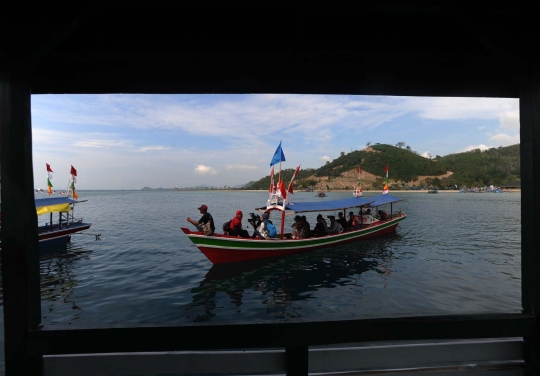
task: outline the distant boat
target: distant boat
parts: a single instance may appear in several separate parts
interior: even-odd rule
[[[78,201],[65,197],[50,197],[46,198],[35,198],[36,211],[38,215],[44,215],[49,214],[50,218],[49,223],[38,227],[38,238],[40,247],[68,243],[72,234],[87,230],[91,227],[91,223],[85,223],[82,218],[74,218],[74,205],[83,201]],[[58,213],[58,219],[55,223],[53,219],[53,213]],[[1,238],[0,239],[0,250],[2,249]],[[0,213],[1,215],[1,206]]]
[[[428,190],[427,193],[437,194],[438,192],[438,190],[436,189],[430,189],[432,190]]]
[[[359,165],[357,168],[358,175],[358,179],[357,184],[354,190],[353,191],[353,197],[360,197],[364,194],[363,193],[360,183],[360,177],[361,169]]]
[[[317,197],[326,197],[326,196],[325,192],[321,191],[320,191],[317,193]]]

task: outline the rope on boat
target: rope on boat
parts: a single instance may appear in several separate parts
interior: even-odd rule
[[[100,236],[102,235],[100,234],[92,234],[80,232],[77,232],[73,234],[87,235],[94,236],[95,236],[95,240],[101,240]]]

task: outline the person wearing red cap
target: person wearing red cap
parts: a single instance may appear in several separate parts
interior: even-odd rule
[[[236,212],[236,216],[232,219],[229,225],[229,229],[228,231],[229,235],[233,236],[242,237],[246,238],[250,236],[247,230],[242,229],[242,222],[243,214],[241,210],[237,210]]]
[[[215,231],[215,228],[213,218],[209,212],[208,214],[208,209],[207,205],[201,205],[198,209],[202,215],[202,216],[198,222],[197,222],[193,220],[189,217],[187,217],[187,221],[196,226],[197,230],[202,232],[203,231],[203,227],[206,223],[210,222],[211,231],[212,235]]]

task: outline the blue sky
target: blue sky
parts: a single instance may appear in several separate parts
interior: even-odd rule
[[[49,163],[55,173],[52,182],[56,189],[66,189],[71,164],[78,170],[78,189],[140,189],[146,186],[156,188],[186,187],[206,184],[212,186],[234,186],[258,179],[270,173],[269,163],[281,139],[286,159],[282,168],[316,168],[346,152],[366,148],[366,142],[392,144],[403,142],[421,155],[441,156],[473,149],[513,145],[519,143],[519,100],[500,98],[447,98],[325,95],[142,95],[107,94],[103,95],[32,95],[33,156],[35,188],[46,188],[45,163]]]

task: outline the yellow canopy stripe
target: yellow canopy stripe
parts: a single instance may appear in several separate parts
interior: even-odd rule
[[[64,203],[60,204],[44,206],[41,206],[37,208],[36,207],[37,215],[40,215],[55,212],[68,212],[71,210],[70,205],[70,203]]]

